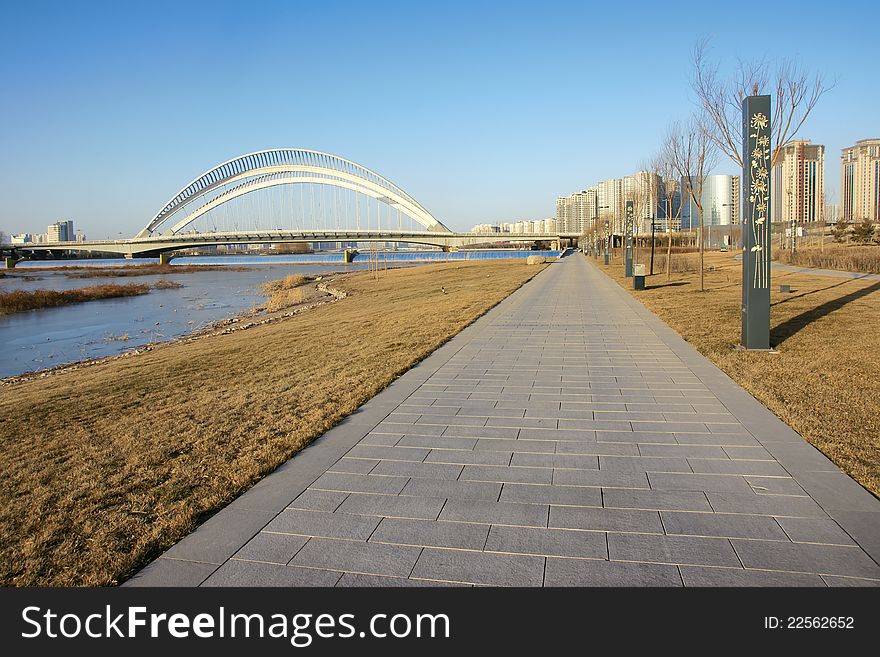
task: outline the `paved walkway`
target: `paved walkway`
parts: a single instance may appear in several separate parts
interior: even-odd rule
[[[130,581],[134,585],[437,585],[445,583],[527,586],[644,585],[880,585],[880,502],[843,473],[580,255],[558,261],[342,423],[200,527]]]

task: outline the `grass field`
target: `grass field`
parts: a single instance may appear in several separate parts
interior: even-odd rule
[[[387,270],[375,281],[369,272],[348,275],[333,283],[348,293],[346,298],[271,324],[155,349],[150,352],[40,379],[0,387],[0,585],[109,585],[117,583],[191,531],[200,519],[220,508],[332,426],[543,268],[508,261],[444,264]]]
[[[821,277],[805,274],[774,272],[772,281],[771,342],[777,353],[750,352],[736,349],[741,332],[741,264],[733,259],[734,253],[707,253],[706,292],[699,292],[697,272],[675,273],[668,285],[664,273],[648,278],[646,291],[633,291],[631,280],[623,277],[622,263],[605,266],[595,263],[766,406],[874,494],[880,494],[880,330],[880,282]],[[780,294],[779,284],[790,284],[793,293]]]

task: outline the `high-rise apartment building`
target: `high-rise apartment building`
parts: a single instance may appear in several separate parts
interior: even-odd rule
[[[738,224],[740,220],[740,177],[733,175],[709,175],[704,177],[702,185],[701,202],[703,213],[702,219],[704,226],[726,226]],[[699,211],[687,190],[686,181],[682,180],[679,187],[683,198],[680,215],[680,225],[683,230],[694,230],[698,228],[700,223]]]
[[[644,234],[651,231],[651,222],[659,216],[659,201],[662,184],[660,176],[655,173],[641,171],[626,177],[622,181],[624,203],[632,199],[634,206],[634,232],[638,234]]]
[[[58,242],[73,241],[76,239],[72,221],[68,220],[69,221],[60,221],[48,226],[47,233],[47,242]]]
[[[867,218],[874,222],[880,222],[880,139],[864,139],[856,142],[854,146],[843,149],[841,157],[841,208],[843,218],[849,222],[859,222]]]
[[[813,144],[808,140],[794,140],[785,146],[780,153],[774,166],[771,187],[771,204],[773,221],[787,223],[794,221],[798,223],[808,223],[822,220],[824,208],[824,145]]]
[[[556,203],[556,225],[559,232],[568,233],[584,234],[594,224],[597,214],[597,189],[593,187],[570,195],[566,197],[558,197]]]

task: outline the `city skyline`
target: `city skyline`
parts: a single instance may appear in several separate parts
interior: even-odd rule
[[[0,109],[4,186],[0,201],[0,229],[6,233],[39,232],[55,221],[71,219],[94,238],[132,236],[171,194],[217,162],[260,149],[286,145],[342,154],[391,178],[452,228],[554,215],[553,200],[605,178],[630,174],[657,151],[670,121],[686,118],[694,108],[689,85],[689,52],[699,38],[709,37],[713,56],[726,62],[736,57],[794,58],[835,83],[797,136],[826,146],[826,186],[833,203],[840,199],[838,168],[841,150],[880,131],[872,111],[880,99],[880,91],[869,84],[878,48],[868,36],[878,8],[857,2],[859,22],[847,10],[817,19],[780,2],[767,18],[775,36],[771,46],[741,30],[722,8],[708,8],[675,39],[661,38],[686,5],[637,6],[624,26],[615,7],[587,8],[556,2],[536,12],[531,5],[456,5],[408,7],[386,2],[375,13],[348,2],[318,9],[269,4],[260,15],[240,16],[227,3],[204,17],[195,5],[158,4],[137,8],[91,3],[75,8],[57,4],[44,13],[28,7],[7,7],[3,23],[13,27],[0,46],[0,63],[14,100]],[[739,174],[734,163],[722,160],[713,174]],[[829,39],[803,40],[804,30],[829,34]],[[845,34],[851,45],[844,51],[832,36]],[[665,65],[638,68],[647,58]]]

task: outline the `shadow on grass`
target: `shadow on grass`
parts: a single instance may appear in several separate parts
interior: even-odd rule
[[[679,281],[677,282],[672,282],[660,284],[656,284],[646,285],[646,290],[654,289],[658,289],[667,287],[671,287],[684,286],[689,284],[685,281]]]
[[[797,293],[797,290],[792,289],[791,295],[784,298],[771,304],[771,306],[776,306],[817,293],[836,288],[854,281],[850,279],[832,285],[801,293]]]
[[[880,290],[880,282],[879,282],[822,304],[789,319],[771,330],[771,345],[777,346],[811,323],[852,302]]]

